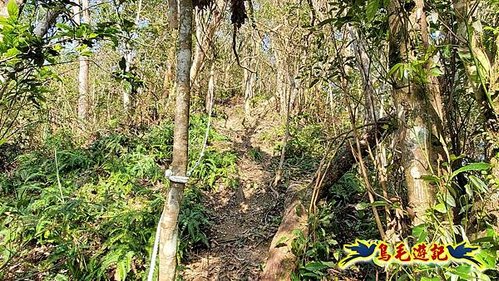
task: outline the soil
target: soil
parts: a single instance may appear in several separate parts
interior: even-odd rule
[[[221,186],[215,190],[204,194],[203,198],[205,206],[210,212],[210,216],[213,223],[208,233],[210,248],[194,250],[188,254],[189,260],[183,264],[182,276],[184,280],[257,280],[266,260],[271,241],[279,225],[282,210],[283,190],[271,187],[279,157],[273,154],[273,148],[275,141],[272,135],[278,125],[279,119],[268,115],[264,105],[258,112],[252,112],[252,118],[244,118],[242,102],[234,102],[242,106],[235,105],[224,108],[227,119],[223,120],[215,120],[213,125],[216,130],[227,136],[232,140],[230,149],[238,154],[237,165],[240,183],[238,188],[234,189]]]

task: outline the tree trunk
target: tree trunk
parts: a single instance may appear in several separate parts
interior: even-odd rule
[[[494,89],[495,79],[496,71],[499,66],[499,51],[496,50],[496,56],[495,61],[488,61],[491,66],[490,77],[481,77],[486,81],[486,85],[473,81],[473,77],[469,77],[474,89],[474,97],[479,106],[480,113],[484,121],[484,128],[488,136],[489,144],[486,154],[487,159],[492,166],[491,172],[495,179],[499,180],[499,156],[498,152],[499,140],[499,103],[497,98],[490,102],[487,96],[487,91],[493,93],[499,89]],[[458,25],[456,32],[457,35],[467,39],[468,46],[466,47],[472,56],[477,56],[480,52],[485,53],[484,50],[480,50],[480,45],[479,41],[482,34],[475,30],[467,30],[474,27],[469,21],[477,15],[469,13],[471,2],[462,0],[453,0],[453,4]],[[474,209],[479,209],[484,208],[486,212],[494,217],[495,230],[499,232],[499,192],[495,191],[490,194],[485,203],[481,202],[474,203]],[[472,74],[473,70],[476,65],[470,65],[463,60],[464,67],[469,68],[468,72]],[[483,54],[482,55],[486,60],[491,58]]]
[[[177,91],[176,102],[174,135],[173,156],[171,167],[172,176],[186,176],[188,160],[188,137],[189,117],[190,95],[190,76],[192,45],[192,15],[193,7],[192,0],[181,0],[179,3],[179,18],[180,22],[178,40],[177,63],[176,79]],[[185,183],[171,181],[171,186],[168,192],[164,208],[164,212],[160,224],[159,281],[171,281],[175,279],[176,263],[176,255],[178,232],[178,217]]]
[[[255,80],[255,77],[257,75],[251,72],[247,69],[243,69],[244,97],[244,107],[245,117],[250,117],[251,105],[251,100],[254,96]]]
[[[296,268],[296,258],[292,252],[292,243],[295,238],[295,230],[301,231],[306,237],[308,233],[308,210],[306,206],[309,206],[312,194],[312,188],[309,186],[304,186],[289,185],[286,195],[285,209],[283,213],[283,218],[278,230],[271,243],[269,254],[263,273],[261,275],[261,280],[290,280],[290,275]],[[345,143],[338,151],[325,173],[325,176],[319,187],[319,195],[317,200],[327,197],[329,187],[340,179],[345,173],[349,171],[356,162],[349,143]],[[374,127],[369,130],[361,137],[360,144],[361,149],[360,153],[362,157],[366,156],[369,150],[374,149],[377,141],[393,131],[392,120],[386,119],[378,121]]]
[[[35,36],[39,37],[43,37],[55,21],[57,17],[64,10],[57,7],[48,10],[47,11],[43,19],[36,24],[33,32]],[[6,8],[7,0],[0,0],[0,16],[3,16],[7,17],[8,13]],[[18,6],[20,7],[24,4],[25,0],[15,0]]]
[[[177,29],[178,27],[178,1],[176,0],[168,0],[168,17],[169,29],[172,30]]]
[[[78,116],[79,120],[84,121],[87,119],[88,104],[89,86],[89,62],[88,57],[84,56],[80,56],[79,59],[78,91],[78,104],[77,108]],[[88,8],[88,0],[79,0],[81,2],[75,1],[75,3],[82,6],[73,6],[74,15],[74,19],[77,24],[83,23],[90,24],[90,16]]]
[[[128,116],[131,108],[131,92],[130,92],[126,89],[124,89],[122,99],[123,97],[123,108],[125,112]],[[128,49],[126,54],[124,55],[125,61],[125,72],[129,72],[133,60],[133,56],[132,52],[129,47],[128,45],[125,49]]]
[[[259,279],[264,281],[283,280],[290,280],[291,273],[296,269],[296,261],[297,257],[292,253],[292,243],[296,237],[296,231],[300,231],[306,238],[308,234],[308,212],[307,207],[311,198],[311,189],[306,186],[290,185],[287,190],[285,197],[286,198],[285,207],[281,223],[271,243],[269,254],[265,267]]]
[[[215,91],[215,64],[213,61],[211,67],[210,71],[208,85],[208,89],[207,94],[205,98],[205,108],[206,112],[210,114],[212,110]]]
[[[216,10],[213,11],[213,16],[210,21],[206,23],[206,30],[203,30],[203,10],[199,10],[195,13],[196,33],[196,45],[194,57],[192,63],[190,75],[191,83],[194,85],[201,69],[205,61],[208,49],[210,48],[210,43],[213,39],[215,31],[221,20],[221,14]]]
[[[255,40],[252,45],[249,52],[248,61],[247,66],[250,68],[244,68],[243,73],[244,95],[244,107],[245,119],[250,117],[251,105],[251,101],[254,96],[255,92],[256,73],[251,72],[250,69],[254,67],[252,65],[255,60],[255,57],[257,49],[257,44]]]
[[[410,79],[397,79],[393,86],[392,94],[399,119],[399,149],[401,153],[401,158],[407,189],[409,206],[415,213],[413,224],[417,225],[424,221],[425,211],[432,205],[434,198],[433,188],[423,180],[422,176],[429,174],[431,169],[429,157],[431,145],[430,136],[428,104],[426,104],[424,96],[423,85],[419,85]],[[423,11],[422,6],[418,4],[409,11],[404,11],[399,1],[392,0],[389,7],[389,27],[390,31],[389,46],[389,63],[391,68],[399,63],[407,63],[417,58],[412,51],[416,49],[409,35],[418,34],[420,30],[420,22]],[[407,13],[410,17],[405,17],[403,13]]]
[[[123,92],[123,104],[124,110],[130,120],[135,113],[136,101],[137,94],[140,89],[136,84],[130,83],[130,89],[128,90],[125,89]],[[125,72],[130,72],[134,64],[134,59],[136,55],[136,51],[135,51],[134,47],[127,43],[125,46],[125,56],[124,54],[125,62]],[[140,19],[140,15],[142,8],[142,0],[137,1],[137,10],[135,20],[134,22],[138,27]]]
[[[285,132],[283,138],[280,159],[279,164],[276,170],[276,174],[274,180],[273,185],[276,186],[280,183],[283,178],[285,157],[286,155],[286,150],[288,142],[290,135],[290,121],[292,98],[296,96],[297,86],[297,82],[294,74],[289,73],[288,69],[288,83],[290,84],[290,88],[286,87],[284,94],[286,103],[285,110]]]
[[[369,56],[365,52],[363,48],[362,41],[357,34],[356,30],[352,27],[349,31],[352,38],[353,50],[355,54],[356,62],[361,74],[363,89],[364,96],[365,122],[368,124],[374,122],[377,118],[375,111],[376,106],[375,102],[373,98],[375,94],[375,90],[372,83],[370,75],[370,68],[371,62]]]

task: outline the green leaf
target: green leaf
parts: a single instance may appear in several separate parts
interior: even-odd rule
[[[456,203],[454,197],[450,194],[446,194],[445,196],[445,200],[447,205],[452,207],[456,207]]]
[[[316,273],[328,268],[330,267],[327,265],[325,265],[321,262],[310,262],[305,265],[305,269]]]
[[[490,164],[482,162],[478,163],[472,163],[462,167],[458,169],[452,173],[451,178],[453,178],[459,174],[464,172],[473,171],[480,171],[487,170],[490,168]]]
[[[440,180],[440,178],[434,175],[425,175],[421,176],[421,178],[422,179],[428,182],[434,183],[438,183]]]
[[[428,232],[425,225],[423,224],[416,226],[412,229],[412,237],[413,235],[416,239],[417,238],[418,243],[421,242],[425,241],[425,240],[428,236]]]
[[[287,244],[286,242],[290,241],[288,240],[290,239],[286,236],[281,236],[277,242],[275,247],[277,248],[285,246],[287,246]]]
[[[429,74],[430,76],[435,77],[441,76],[444,73],[439,69],[441,68],[435,67],[434,67],[430,69]]]
[[[468,178],[472,184],[476,189],[477,190],[482,193],[486,193],[488,189],[487,185],[479,178],[475,176],[471,175]]]
[[[9,0],[8,4],[7,5],[7,9],[9,16],[9,17],[17,19],[19,11],[19,8],[15,0]]]
[[[442,280],[438,277],[423,277],[425,276],[421,277],[421,281],[439,281]]]
[[[477,259],[483,261],[483,266],[487,269],[491,269],[495,268],[496,264],[496,257],[497,259],[496,251],[495,251],[491,249],[482,249],[476,256]]]
[[[450,268],[450,272],[464,279],[464,280],[468,280],[470,277],[471,270],[472,268],[470,265],[466,264],[462,264],[454,268]]]
[[[13,48],[8,49],[5,54],[6,59],[7,58],[11,58],[16,56],[21,53],[17,48],[13,47]]]
[[[446,207],[444,203],[440,203],[438,204],[434,207],[432,208],[435,210],[441,213],[446,213],[447,211]]]
[[[369,206],[369,204],[365,202],[361,202],[355,205],[355,209],[358,210],[358,211],[367,209]]]
[[[369,23],[370,22],[375,18],[375,17],[379,8],[379,0],[368,0],[366,7],[366,17]]]
[[[393,76],[394,76],[396,72],[397,73],[399,69],[403,67],[403,63],[398,63],[396,64],[391,68],[387,74],[388,77]]]
[[[387,203],[388,202],[379,200],[377,201],[376,201],[372,203],[369,204],[370,206],[375,207],[383,207],[387,205]]]

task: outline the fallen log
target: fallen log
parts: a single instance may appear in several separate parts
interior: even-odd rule
[[[312,189],[307,186],[294,185],[290,185],[287,190],[282,221],[271,243],[269,254],[264,270],[260,277],[260,280],[270,281],[273,280],[290,280],[291,274],[296,269],[296,257],[292,252],[292,243],[295,238],[295,230],[300,231],[306,236],[308,233],[308,213],[307,206],[311,199]]]
[[[268,281],[273,280],[290,280],[292,272],[296,271],[297,258],[292,252],[292,243],[296,237],[296,233],[299,232],[306,236],[308,235],[308,207],[312,198],[313,189],[311,185],[300,186],[291,184],[286,191],[283,217],[280,225],[271,243],[268,258],[260,279]],[[325,172],[325,176],[320,186],[319,199],[327,198],[328,192],[328,188],[340,179],[343,175],[349,171],[356,162],[355,157],[351,149],[350,143],[346,141],[336,154]],[[394,131],[394,122],[390,119],[386,118],[378,121],[363,135],[360,141],[361,147],[361,155],[365,157],[370,149],[374,148],[377,141]]]

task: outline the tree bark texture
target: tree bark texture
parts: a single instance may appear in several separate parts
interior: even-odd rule
[[[269,254],[265,267],[260,277],[261,281],[286,280],[290,280],[291,274],[296,269],[296,261],[297,257],[292,253],[292,243],[296,237],[294,232],[301,231],[305,237],[308,235],[308,212],[307,207],[311,199],[311,189],[306,186],[294,185],[290,185],[286,192],[286,197],[285,208],[282,221],[271,243]]]
[[[169,29],[172,30],[177,29],[178,27],[178,1],[176,0],[168,0],[168,15]]]
[[[176,80],[177,90],[175,116],[173,155],[171,167],[172,174],[176,176],[186,176],[188,160],[188,138],[190,95],[190,75],[192,47],[192,21],[193,7],[192,0],[181,0],[179,3],[179,25]],[[175,279],[176,265],[176,255],[178,232],[178,218],[184,187],[183,183],[171,182],[171,186],[165,203],[163,219],[160,223],[159,281],[171,281]]]
[[[399,121],[398,144],[405,176],[405,181],[407,189],[409,207],[414,211],[415,215],[413,222],[416,225],[423,222],[425,211],[433,204],[434,194],[432,187],[423,180],[422,176],[429,174],[431,170],[430,163],[431,147],[430,138],[431,130],[428,125],[430,121],[430,114],[427,109],[429,104],[427,104],[424,96],[423,85],[414,82],[410,77],[401,79],[397,77],[393,86],[392,96],[396,107]],[[408,63],[417,58],[413,50],[417,48],[411,42],[416,42],[414,36],[419,36],[421,16],[424,12],[421,5],[417,3],[414,7],[403,5],[397,0],[392,0],[389,6],[389,29],[390,33],[389,44],[389,63],[391,68],[399,63]]]

